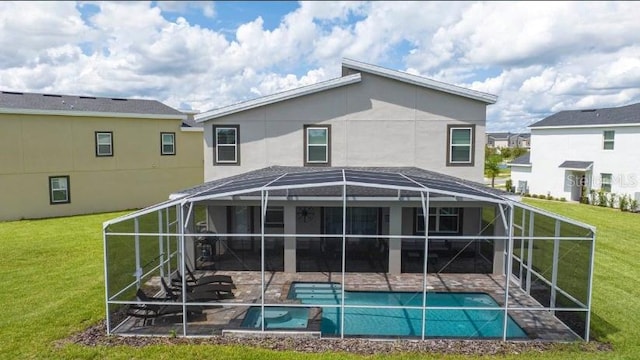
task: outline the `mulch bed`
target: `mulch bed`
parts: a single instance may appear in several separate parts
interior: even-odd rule
[[[105,321],[58,343],[59,346],[72,343],[88,346],[118,346],[123,345],[137,347],[141,347],[149,345],[169,345],[192,344],[215,345],[240,345],[282,351],[293,351],[309,353],[336,352],[345,352],[365,355],[398,353],[402,352],[474,355],[496,355],[519,354],[525,352],[541,352],[556,350],[565,345],[555,343],[534,341],[522,342],[475,340],[436,340],[414,341],[410,340],[396,341],[381,341],[362,339],[327,339],[296,337],[240,336],[216,336],[208,338],[193,338],[149,336],[142,337],[106,335]],[[575,350],[589,352],[603,352],[613,350],[609,344],[592,341],[593,342],[576,344]]]

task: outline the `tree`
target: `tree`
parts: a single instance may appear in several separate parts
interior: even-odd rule
[[[484,171],[486,176],[491,178],[491,186],[494,187],[495,181],[495,177],[500,174],[500,164],[502,160],[501,156],[497,155],[491,155],[485,159],[485,166]]]

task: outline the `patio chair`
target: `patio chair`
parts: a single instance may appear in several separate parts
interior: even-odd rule
[[[231,284],[219,283],[210,283],[194,284],[187,281],[186,285],[187,287],[187,291],[191,294],[197,294],[212,293],[217,295],[219,299],[231,298],[235,297],[233,293],[233,289],[235,289],[235,285]],[[182,282],[174,280],[172,283],[172,290],[181,292],[182,286]],[[203,297],[205,295],[196,295],[199,297]]]
[[[181,305],[159,304],[131,304],[127,310],[127,315],[138,318],[142,318],[145,326],[146,326],[148,321],[164,316],[173,316],[183,314],[183,308]],[[142,302],[151,302],[166,301],[166,298],[151,297],[145,294],[143,290],[139,288],[136,294],[137,299]],[[202,314],[202,307],[189,307],[187,310],[187,316],[198,314]]]
[[[193,291],[187,293],[187,302],[203,302],[216,301],[221,299],[221,297],[218,293],[214,292],[207,291],[206,289],[202,290],[198,288]],[[170,287],[164,279],[165,278],[161,278],[161,283],[164,290],[166,298],[172,301],[181,302],[181,290],[179,294],[175,289]]]
[[[188,274],[186,279],[189,286],[199,286],[212,283],[224,284],[231,285],[234,290],[236,287],[231,276],[217,274],[205,276],[201,277],[197,279],[189,267],[189,266],[185,264],[186,273]],[[172,279],[172,283],[175,285],[179,285],[176,283],[181,283],[181,275],[179,271],[176,272],[177,277]]]

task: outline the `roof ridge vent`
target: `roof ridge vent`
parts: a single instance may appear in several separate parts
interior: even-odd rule
[[[49,97],[61,97],[59,98],[63,97],[61,95],[51,94],[42,94],[42,96]]]
[[[96,97],[88,96],[79,96],[80,99],[96,99]]]
[[[581,110],[581,112],[594,112],[598,110],[596,109],[583,109],[585,110]]]
[[[20,92],[3,91],[2,91],[3,94],[19,95],[24,95],[24,93]]]
[[[123,98],[111,98],[111,100],[118,101],[127,101],[127,99]]]

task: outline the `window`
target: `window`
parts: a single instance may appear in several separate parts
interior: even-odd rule
[[[161,133],[161,155],[174,155],[176,154],[175,147],[175,133],[163,133],[165,132]]]
[[[474,166],[474,136],[475,126],[466,126],[448,125],[447,129],[448,135],[447,141],[448,145],[447,150],[447,166]]]
[[[69,176],[50,176],[49,179],[49,184],[50,204],[59,204],[70,203],[69,182]]]
[[[304,154],[304,162],[305,166],[330,166],[330,126],[324,125],[325,126],[305,125],[304,128],[304,145],[305,149]]]
[[[213,126],[214,146],[214,164],[221,165],[239,165],[240,152],[239,145],[239,125],[225,125],[221,126]]]
[[[459,233],[460,227],[460,208],[429,208],[429,233]],[[417,208],[416,215],[416,224],[415,222],[416,233],[424,233],[424,219],[422,211],[422,208]]]
[[[606,150],[612,150],[614,149],[614,145],[615,131],[611,130],[609,130],[603,132],[603,149]]]
[[[268,207],[266,212],[265,221],[265,227],[271,228],[276,227],[284,227],[284,208],[280,206],[281,207]]]
[[[519,180],[518,183],[516,192],[520,194],[528,193],[528,186],[527,181]]]
[[[100,157],[107,156],[113,156],[113,136],[112,132],[95,132],[96,140],[96,156]]]
[[[601,173],[601,190],[605,192],[611,192],[612,174]]]

